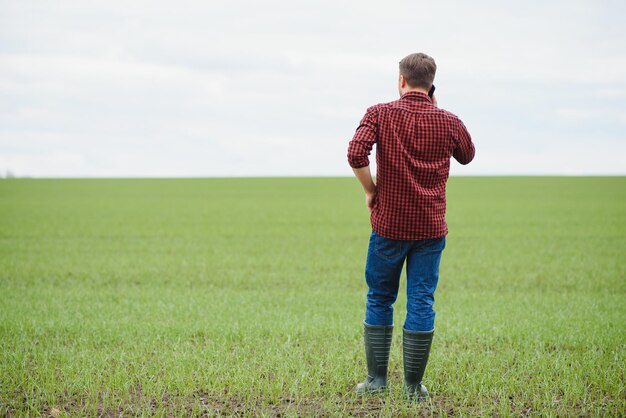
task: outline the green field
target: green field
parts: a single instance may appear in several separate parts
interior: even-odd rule
[[[353,179],[184,179],[64,180],[0,179],[0,416],[54,415],[362,416],[467,415],[626,416],[626,177],[450,178],[448,189],[448,237],[437,295],[436,333],[425,381],[432,395],[431,401],[414,407],[403,402],[401,335],[405,299],[402,293],[396,305],[396,328],[390,363],[391,391],[385,396],[358,399],[353,388],[366,374],[362,331],[366,286],[362,275],[370,229],[360,185]]]

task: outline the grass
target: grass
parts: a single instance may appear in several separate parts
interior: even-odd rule
[[[354,395],[354,385],[365,376],[362,324],[365,292],[363,270],[370,227],[360,188],[354,179],[198,179],[52,180],[2,179],[0,186],[0,415],[49,415],[368,416],[460,415],[625,416],[626,310],[626,178],[451,178],[448,189],[450,233],[442,262],[440,286],[437,293],[437,330],[425,382],[433,395],[431,402],[412,407],[401,400],[401,332],[395,333],[390,363],[391,392],[386,396],[361,399]],[[404,295],[395,307],[398,332],[404,319]]]

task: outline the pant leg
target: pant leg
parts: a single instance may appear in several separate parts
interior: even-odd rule
[[[415,241],[407,255],[407,314],[404,326],[405,330],[428,332],[434,329],[435,312],[433,308],[435,291],[438,283],[440,262],[442,252],[445,247],[445,237],[435,239]]]
[[[396,300],[398,292],[400,276],[409,246],[406,241],[393,240],[382,237],[372,231],[368,251],[365,273],[366,281],[369,288],[367,295],[365,322],[370,325],[393,325],[393,304]]]

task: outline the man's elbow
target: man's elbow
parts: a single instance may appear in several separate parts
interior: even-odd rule
[[[352,143],[348,150],[347,157],[348,163],[350,167],[358,169],[369,165],[369,155],[360,150],[356,147],[352,147]]]
[[[475,156],[475,150],[472,146],[472,148],[466,152],[462,153],[458,153],[458,154],[454,156],[455,158],[460,164],[465,165],[469,164],[474,158]]]
[[[467,158],[463,159],[460,161],[458,162],[463,165],[467,165],[471,162],[472,162],[474,158],[474,154],[473,153]]]
[[[369,159],[366,155],[365,157],[359,156],[348,155],[348,163],[353,169],[357,169],[368,166],[369,164]]]

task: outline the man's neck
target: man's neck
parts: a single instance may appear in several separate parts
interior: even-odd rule
[[[419,93],[428,94],[428,90],[422,88],[416,87],[417,88],[410,87],[412,88],[407,88],[402,90],[401,92],[401,96],[402,96],[410,92],[415,92]]]

